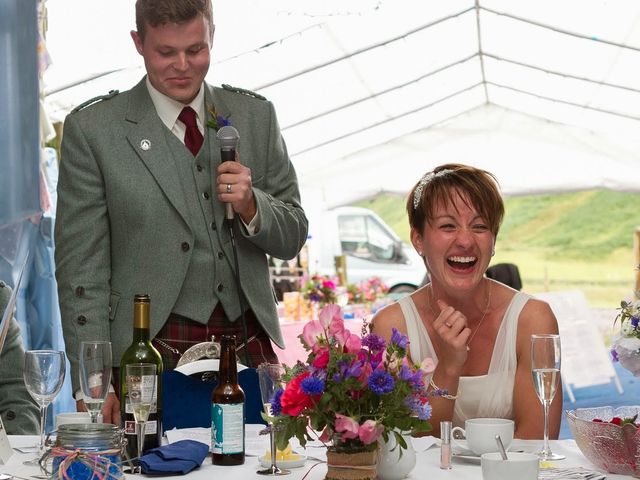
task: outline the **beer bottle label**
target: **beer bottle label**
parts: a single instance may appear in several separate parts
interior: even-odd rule
[[[215,454],[234,454],[244,452],[244,404],[224,404],[212,403],[211,445]]]

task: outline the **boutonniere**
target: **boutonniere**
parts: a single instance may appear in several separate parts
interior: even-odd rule
[[[231,125],[230,115],[224,116],[220,114],[216,111],[215,106],[209,106],[208,110],[210,118],[207,122],[207,127],[211,128],[217,131],[222,127]]]

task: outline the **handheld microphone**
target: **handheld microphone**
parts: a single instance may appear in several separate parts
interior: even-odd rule
[[[228,125],[220,128],[217,133],[217,138],[220,144],[222,162],[229,161],[235,161],[236,151],[240,137],[236,128],[232,126]],[[226,203],[226,213],[225,218],[230,221],[234,219],[234,212],[231,203]]]

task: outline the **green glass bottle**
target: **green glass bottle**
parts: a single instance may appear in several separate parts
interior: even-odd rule
[[[133,339],[131,344],[123,354],[120,364],[120,390],[121,420],[127,442],[127,452],[131,459],[137,456],[135,422],[132,409],[127,400],[126,373],[126,365],[134,363],[151,363],[157,366],[156,391],[156,404],[152,409],[145,425],[145,438],[143,446],[143,452],[161,445],[162,433],[162,387],[161,382],[163,366],[161,356],[152,344],[150,338],[150,297],[146,295],[136,294],[134,298]]]
[[[221,335],[221,350],[219,367],[218,384],[212,393],[212,464],[217,465],[239,465],[245,462],[245,452],[244,421],[245,395],[238,382],[235,339],[235,335]]]

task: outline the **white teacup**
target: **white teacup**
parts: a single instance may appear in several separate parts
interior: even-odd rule
[[[467,447],[463,445],[454,438],[452,438],[452,442],[458,447],[464,449],[469,449],[475,454],[479,456],[486,453],[499,451],[495,436],[499,435],[505,448],[509,447],[513,439],[514,431],[514,421],[509,419],[495,418],[476,418],[466,420],[464,429],[455,426],[452,430],[452,436],[456,431],[461,432],[466,439]]]
[[[55,416],[55,428],[57,429],[60,425],[69,424],[80,424],[91,423],[91,417],[89,412],[63,412],[65,413],[60,413]],[[101,412],[98,416],[98,423],[102,423],[103,421]]]
[[[539,459],[537,455],[529,453],[508,453],[508,460],[503,460],[500,453],[484,453],[481,457],[482,476],[483,480],[502,480],[507,479],[530,480],[537,480],[539,472]]]

